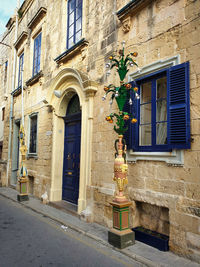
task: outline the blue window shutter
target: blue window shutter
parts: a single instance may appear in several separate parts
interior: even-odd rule
[[[171,149],[186,149],[190,148],[190,109],[189,86],[189,62],[187,62],[182,64],[169,68],[168,73],[168,115],[168,144]]]

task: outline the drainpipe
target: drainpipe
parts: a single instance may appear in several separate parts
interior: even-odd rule
[[[11,158],[11,144],[12,132],[12,128],[13,110],[13,96],[12,92],[14,91],[15,87],[15,78],[16,64],[16,60],[17,52],[15,47],[14,46],[13,59],[13,66],[12,75],[11,92],[11,99],[10,108],[9,125],[9,133],[8,150],[8,158],[7,169],[6,182],[6,186],[8,186],[9,174],[9,170]],[[15,33],[14,44],[17,40],[18,30],[18,16],[17,12],[20,7],[20,0],[17,0],[16,20]]]
[[[114,9],[113,16],[114,16],[114,20],[115,32],[115,36],[117,40],[117,14],[116,16],[117,10],[117,4],[116,0],[114,0],[114,7],[113,5]]]

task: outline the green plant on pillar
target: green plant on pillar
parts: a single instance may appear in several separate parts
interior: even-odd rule
[[[125,58],[124,53],[124,46],[123,49],[119,50],[119,58],[117,61],[116,57],[118,56],[114,55],[109,57],[109,58],[111,62],[111,67],[109,68],[117,67],[117,71],[119,75],[120,79],[120,81],[123,81],[126,76],[127,72],[129,71],[128,66],[128,65],[133,66],[138,66],[136,62],[135,61],[131,56],[135,57],[137,56],[137,52],[131,53],[129,53]]]
[[[113,123],[115,119],[116,126],[115,124],[114,127],[114,131],[120,135],[124,135],[124,134],[128,129],[129,128],[125,125],[125,121],[129,120],[130,118],[132,123],[136,123],[137,119],[131,114],[125,111],[125,105],[129,98],[129,104],[132,105],[131,92],[135,98],[139,98],[138,92],[138,88],[136,86],[134,87],[129,83],[125,83],[124,80],[128,71],[129,71],[128,66],[138,66],[134,59],[133,58],[138,56],[137,52],[131,53],[129,53],[125,58],[124,53],[124,46],[123,49],[119,50],[119,55],[113,55],[109,57],[110,63],[106,63],[106,67],[111,69],[115,66],[119,75],[120,81],[120,86],[116,87],[115,85],[111,84],[107,86],[104,86],[105,95],[103,96],[102,100],[105,100],[108,94],[111,94],[110,104],[112,105],[114,99],[115,99],[119,110],[119,113],[111,113],[108,117],[107,115],[106,119],[108,122]]]

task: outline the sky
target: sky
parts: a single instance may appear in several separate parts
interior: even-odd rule
[[[17,5],[17,0],[0,0],[0,37],[3,34],[6,29],[5,27],[9,19],[14,13],[15,9]],[[22,3],[22,0],[19,2]]]

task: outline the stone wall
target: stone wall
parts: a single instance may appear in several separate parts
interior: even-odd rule
[[[119,83],[118,73],[113,69],[109,77],[106,73],[105,64],[112,53],[118,51],[121,47],[121,41],[126,40],[125,53],[137,51],[138,55],[137,61],[140,68],[177,56],[179,63],[190,61],[190,94],[191,134],[192,140],[191,149],[183,151],[184,160],[182,165],[175,166],[162,161],[148,158],[129,163],[128,185],[125,193],[132,203],[131,210],[131,225],[136,226],[140,224],[144,215],[138,213],[138,203],[142,203],[142,210],[148,210],[151,215],[153,210],[160,211],[162,206],[162,218],[169,222],[170,249],[200,262],[199,248],[200,240],[200,180],[199,176],[200,168],[200,73],[199,62],[200,36],[199,32],[200,20],[199,14],[200,2],[189,0],[167,0],[143,1],[143,6],[129,12],[119,20],[115,13],[131,1],[124,1],[95,1],[91,0],[83,1],[83,36],[88,43],[73,54],[58,62],[54,60],[66,50],[66,40],[67,6],[66,1],[50,0],[48,2],[39,0],[31,1],[26,0],[24,4],[33,3],[27,8],[23,4],[24,12],[20,21],[18,37],[24,30],[28,33],[27,37],[18,47],[18,55],[24,49],[25,54],[24,63],[24,82],[28,81],[32,76],[33,41],[35,36],[42,28],[42,36],[41,67],[43,74],[38,81],[24,88],[26,141],[28,145],[29,117],[34,112],[38,112],[38,152],[37,157],[28,157],[26,162],[31,182],[31,192],[39,198],[46,190],[49,196],[53,186],[52,177],[52,161],[56,159],[56,155],[52,155],[53,135],[61,131],[61,123],[55,119],[59,117],[54,106],[45,103],[47,98],[52,92],[52,83],[59,73],[66,68],[74,69],[84,74],[90,80],[98,82],[98,90],[94,97],[94,105],[93,116],[88,115],[91,111],[85,111],[92,122],[91,173],[83,172],[87,187],[87,206],[91,212],[91,220],[112,227],[112,211],[110,203],[115,194],[115,186],[113,180],[114,141],[117,137],[113,130],[113,126],[105,121],[105,116],[110,113],[109,103],[101,100],[104,94],[103,85]],[[7,159],[8,151],[10,96],[6,105],[6,114],[4,132],[4,143],[3,158]],[[21,94],[14,97],[13,120],[19,119],[21,115]],[[28,25],[41,7],[47,8],[46,14],[35,22],[34,26],[29,29]],[[133,68],[129,72],[130,77],[137,70]],[[83,100],[88,103],[89,95]],[[2,180],[6,184],[6,175]],[[111,109],[116,110],[116,103]],[[85,136],[90,129],[85,129]],[[11,73],[9,80],[11,89]],[[56,186],[62,184],[55,182]],[[11,170],[9,167],[9,178]],[[169,211],[167,216],[165,211]],[[168,232],[165,227],[164,232]]]
[[[139,53],[137,60],[140,68],[144,67],[157,61],[167,59],[171,57],[179,55],[181,63],[188,61],[190,62],[190,100],[191,122],[191,133],[192,141],[190,150],[184,150],[184,161],[183,165],[175,166],[160,161],[150,160],[138,160],[136,164],[129,162],[128,188],[126,192],[132,202],[132,225],[137,226],[139,222],[136,215],[136,204],[138,201],[160,207],[164,207],[169,210],[169,223],[170,249],[175,252],[186,255],[200,262],[199,248],[200,240],[200,218],[199,214],[200,202],[200,178],[199,174],[200,170],[200,150],[199,146],[200,130],[200,111],[199,107],[200,101],[199,93],[200,83],[199,56],[197,52],[200,48],[199,29],[200,19],[198,11],[200,6],[199,1],[153,1],[133,15],[129,13],[122,21],[118,21],[117,28],[117,44],[120,44],[120,40],[126,40],[126,53],[136,51]],[[102,81],[102,90],[96,94],[95,105],[95,115],[93,141],[93,154],[92,181],[95,188],[90,188],[94,193],[94,220],[99,221],[106,225],[111,225],[111,206],[109,209],[106,198],[115,193],[110,189],[112,184],[113,172],[114,149],[113,147],[116,137],[113,133],[112,126],[104,121],[105,116],[109,114],[108,101],[101,103],[101,98],[104,94]],[[112,74],[106,81],[104,76],[104,84],[114,83],[115,84],[117,80],[113,69]],[[123,24],[124,19],[129,24],[129,30],[124,30]],[[119,2],[118,7],[123,7]],[[107,171],[102,173],[102,168]],[[104,193],[100,193],[104,187]],[[136,70],[130,70],[129,73],[133,72]],[[109,212],[104,211],[108,208]]]

